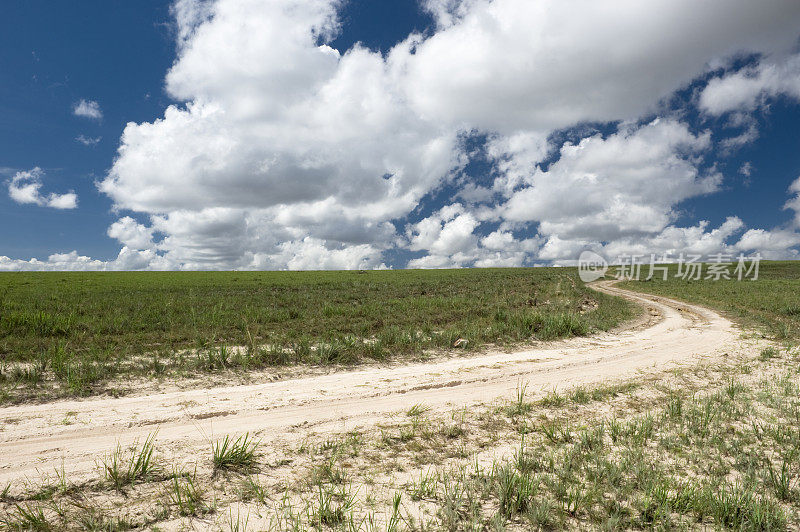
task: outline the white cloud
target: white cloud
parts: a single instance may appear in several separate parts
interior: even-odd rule
[[[285,264],[287,269],[294,270],[385,269],[386,265],[381,261],[380,249],[367,244],[338,247],[331,249],[323,240],[307,237],[299,241],[284,242],[279,245],[280,252],[274,257],[256,256],[251,266],[257,269],[264,267],[269,268],[275,268],[276,264]]]
[[[33,258],[29,260],[12,259],[6,256],[0,256],[0,271],[99,271],[175,269],[175,265],[170,265],[151,251],[138,251],[123,247],[115,260],[104,261],[81,255],[76,251],[52,254],[44,261]]]
[[[615,241],[604,247],[605,251],[611,256],[616,256],[628,253],[637,253],[645,255],[652,253],[664,253],[677,254],[682,253],[695,254],[707,257],[717,253],[730,251],[730,239],[744,228],[744,223],[737,217],[728,217],[720,226],[709,230],[709,221],[702,221],[691,227],[667,227],[659,233],[636,241]]]
[[[784,209],[794,211],[794,218],[790,223],[770,229],[751,229],[745,232],[735,246],[738,251],[749,253],[758,252],[765,258],[778,260],[785,259],[800,259],[800,251],[796,248],[800,247],[800,177],[789,186],[790,199],[784,204]]]
[[[539,222],[539,234],[569,240],[608,241],[631,235],[653,234],[661,231],[677,218],[675,206],[685,199],[715,191],[722,178],[715,172],[700,172],[694,159],[711,145],[709,133],[693,134],[685,124],[672,120],[659,119],[639,128],[623,126],[620,131],[606,138],[597,135],[583,139],[577,144],[566,143],[560,150],[560,158],[545,171],[530,165],[527,151],[505,153],[507,170],[518,176],[513,180],[523,186],[514,188],[506,204],[500,208],[503,219],[521,222]],[[519,157],[524,163],[515,164]]]
[[[179,103],[168,107],[160,120],[126,125],[114,164],[99,186],[119,210],[140,213],[147,224],[123,215],[107,232],[122,244],[133,265],[149,259],[158,268],[279,268],[381,267],[385,250],[400,247],[424,256],[412,261],[411,266],[520,265],[535,260],[558,260],[586,245],[637,247],[653,239],[715,241],[721,237],[705,225],[674,227],[682,200],[717,190],[721,177],[700,161],[710,147],[710,137],[670,118],[637,127],[643,115],[659,114],[662,99],[740,52],[760,54],[772,61],[794,45],[800,25],[800,4],[794,0],[674,0],[589,2],[581,0],[426,0],[421,4],[437,18],[433,34],[411,36],[384,54],[364,49],[336,50],[325,44],[338,31],[337,0],[177,0],[172,9],[177,25],[178,55],[166,77],[166,89]],[[496,163],[493,186],[458,174],[469,158],[460,139],[463,134],[488,135],[487,155]],[[592,122],[625,121],[615,135],[594,135],[566,145],[547,145],[552,131]],[[432,215],[401,228],[422,200],[453,186],[455,195]],[[96,102],[81,100],[75,113],[100,120],[102,113]],[[752,141],[754,131],[718,141],[731,148]],[[560,158],[546,169],[538,166],[553,152]]]
[[[47,196],[46,201],[46,206],[57,209],[67,210],[76,208],[78,203],[76,194],[71,192],[64,194],[58,194],[52,193]]]
[[[98,144],[102,140],[102,136],[93,137],[89,137],[82,134],[75,138],[75,140],[80,143],[86,146],[94,146]]]
[[[502,224],[497,230],[482,238],[476,234],[476,230],[483,222],[492,221],[495,215],[486,209],[478,208],[468,209],[458,203],[444,207],[430,216],[406,228],[408,247],[411,251],[426,251],[427,255],[411,260],[407,266],[414,268],[447,268],[471,266],[483,267],[498,266],[521,266],[537,256],[542,240],[538,238],[527,238],[517,239],[508,226]]]
[[[759,252],[764,258],[776,260],[785,259],[797,259],[800,255],[797,250],[790,248],[800,245],[800,233],[785,229],[775,229],[771,230],[755,229],[751,229],[746,232],[736,244],[736,249],[743,252]]]
[[[390,221],[404,217],[466,161],[456,140],[462,131],[494,132],[494,149],[507,148],[518,152],[503,173],[506,192],[515,186],[511,164],[520,177],[547,152],[544,140],[551,130],[586,120],[614,120],[636,117],[657,105],[659,99],[703,72],[708,62],[745,48],[767,53],[790,45],[796,35],[800,9],[793,1],[773,0],[761,3],[715,0],[705,3],[665,0],[652,4],[622,0],[601,6],[574,1],[478,0],[429,0],[424,4],[437,18],[439,30],[430,37],[412,36],[385,55],[356,47],[343,53],[321,43],[338,31],[337,0],[225,0],[198,2],[180,0],[173,8],[178,27],[178,58],[166,77],[167,91],[187,106],[169,106],[162,120],[126,126],[116,161],[100,188],[119,207],[150,215],[152,228],[165,235],[156,248],[177,265],[203,267],[243,267],[261,259],[277,267],[295,267],[308,261],[287,253],[311,253],[312,263],[325,264],[319,254],[353,255],[380,266],[377,256],[399,239]],[[617,205],[598,210],[594,217],[613,215],[607,225],[638,212],[638,221],[660,228],[670,221],[670,206],[681,197],[713,189],[716,178],[696,175],[690,162],[664,154],[663,164],[676,166],[655,171],[658,176],[677,178],[677,184],[666,183],[669,201],[643,190],[623,195]],[[460,257],[461,262],[482,260],[475,213],[465,212],[451,219],[427,222],[440,225],[430,252]],[[467,183],[459,194],[468,204],[489,201],[493,197],[488,189]],[[422,251],[426,228],[419,226],[407,245]],[[672,126],[673,133],[692,145],[704,140]],[[528,219],[516,205],[520,199],[511,202],[507,212],[512,220]],[[547,220],[552,235],[561,223],[557,218]],[[609,174],[606,189],[615,189]]]
[[[417,45],[415,55],[405,57],[407,94],[415,110],[430,120],[509,134],[519,130],[547,131],[572,126],[581,122],[634,119],[655,109],[657,102],[704,72],[710,63],[746,49],[766,53],[789,49],[797,40],[800,4],[794,0],[715,0],[699,2],[691,0],[623,0],[600,2],[573,0],[487,0],[468,2],[465,12],[459,11],[464,2],[436,0],[427,3],[445,21],[447,13],[459,12],[455,22]]]
[[[100,189],[112,197],[117,207],[147,213],[165,236],[160,248],[186,264],[248,265],[253,254],[281,258],[292,248],[299,253],[318,249],[307,244],[306,237],[325,242],[324,249],[340,256],[341,247],[353,246],[355,255],[365,251],[357,246],[383,240],[375,249],[384,249],[395,235],[390,220],[406,215],[459,161],[456,131],[420,119],[404,106],[390,58],[357,47],[342,55],[316,40],[336,29],[335,3],[319,0],[264,2],[223,0],[213,4],[213,18],[194,14],[181,15],[179,33],[186,36],[179,58],[167,76],[167,88],[174,97],[191,101],[185,108],[169,106],[162,121],[128,125],[124,131],[119,156]],[[181,219],[213,220],[221,213],[237,223],[221,228],[221,238],[204,238],[204,223],[187,226]],[[280,267],[299,263],[288,259]]]
[[[680,256],[698,255],[707,260],[720,253],[733,255],[738,252],[731,240],[744,228],[744,223],[738,217],[729,217],[718,227],[710,229],[710,223],[704,220],[693,226],[687,227],[668,226],[656,234],[626,237],[605,243],[585,240],[563,240],[557,237],[550,237],[542,250],[540,257],[564,265],[574,265],[582,251],[589,249],[601,254],[611,261],[637,256],[640,263],[646,263],[653,257],[658,260],[665,257],[669,260],[675,260]]]
[[[431,14],[436,22],[439,28],[446,28],[451,26],[460,21],[480,0],[421,0],[420,3],[423,9]]]
[[[37,259],[33,258],[27,261],[21,260],[15,260],[5,256],[0,256],[0,270],[9,271],[46,270],[83,271],[89,271],[106,269],[106,264],[102,261],[96,260],[86,256],[81,256],[75,251],[68,253],[50,255],[46,261],[41,261]]]
[[[409,248],[413,251],[429,250],[435,254],[447,256],[473,248],[477,243],[477,238],[472,233],[479,223],[472,214],[466,213],[461,204],[455,204],[443,208],[436,214],[415,224],[408,229],[410,244]]]
[[[752,143],[759,138],[759,132],[755,123],[747,125],[747,128],[737,135],[722,139],[720,142],[721,147],[728,152],[732,151]]]
[[[800,54],[778,59],[764,59],[757,64],[711,80],[700,94],[699,104],[701,109],[716,116],[733,111],[750,111],[762,105],[770,98],[780,95],[784,95],[800,99]]]
[[[124,132],[120,156],[102,187],[121,207],[160,213],[182,208],[237,207],[258,208],[316,202],[333,198],[344,207],[362,206],[364,219],[386,218],[404,213],[452,166],[455,134],[418,120],[397,104],[398,97],[382,55],[356,48],[342,57],[332,49],[315,45],[316,34],[333,25],[334,9],[326,2],[242,2],[220,1],[213,21],[195,31],[195,36],[169,74],[166,86],[174,96],[194,101],[185,110],[170,106],[164,119],[153,124],[129,125]],[[242,32],[242,23],[252,30]]]
[[[28,171],[21,171],[16,173],[8,182],[8,192],[11,199],[20,204],[31,204],[58,209],[73,209],[77,207],[78,200],[77,196],[74,192],[70,192],[63,194],[51,193],[47,195],[43,195],[40,191],[43,185],[42,180],[44,173],[40,168],[36,167]]]
[[[121,242],[125,246],[137,250],[149,249],[153,247],[153,229],[140,224],[131,217],[127,216],[118,220],[111,225],[107,232],[108,236]]]
[[[452,204],[409,227],[408,238],[411,251],[425,251],[427,255],[411,260],[410,267],[450,267],[498,265],[517,266],[536,261],[572,263],[584,249],[592,249],[610,258],[627,255],[698,254],[707,258],[719,253],[734,254],[757,251],[770,258],[786,258],[798,255],[792,248],[800,244],[800,234],[789,229],[751,230],[738,237],[746,228],[741,218],[732,215],[716,228],[706,220],[689,227],[676,226],[681,203],[687,199],[716,191],[720,184],[720,175],[712,168],[702,171],[702,157],[713,147],[709,133],[692,133],[685,124],[674,120],[660,119],[641,126],[622,125],[617,133],[604,137],[596,135],[585,138],[576,144],[566,143],[560,148],[557,160],[544,171],[533,163],[542,151],[539,142],[496,142],[490,153],[504,161],[503,172],[496,180],[494,190],[509,199],[487,215],[484,207]],[[800,210],[800,182],[799,178],[789,189],[795,196],[786,204],[789,209]],[[499,221],[501,227],[482,238],[478,237],[480,225]],[[515,229],[524,231],[537,228],[537,236],[527,239],[515,236]]]
[[[97,101],[82,99],[73,106],[73,114],[76,116],[97,120],[102,120],[103,114]]]
[[[203,23],[208,21],[213,14],[213,2],[210,0],[178,0],[173,3],[171,11],[177,25],[178,31],[178,42],[179,46],[185,46],[190,42],[195,30]]]
[[[386,248],[385,241],[394,234],[393,228],[373,226],[373,231],[364,231],[359,223],[349,227],[345,223],[329,229],[318,225],[315,232],[329,236],[329,239],[309,237],[305,228],[297,228],[294,224],[310,223],[307,218],[291,219],[272,209],[260,210],[212,208],[200,211],[175,211],[163,216],[151,216],[149,227],[129,217],[121,218],[109,228],[108,234],[132,250],[148,250],[154,252],[160,268],[191,269],[317,269],[360,268],[364,269],[385,267],[380,253]],[[155,243],[155,232],[165,236]]]
[[[793,210],[795,214],[794,219],[794,225],[800,229],[800,176],[789,186],[789,193],[794,195],[785,205],[783,208]]]

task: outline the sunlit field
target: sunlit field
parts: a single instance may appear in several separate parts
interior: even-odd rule
[[[788,530],[800,527],[800,439],[796,428],[800,414],[800,352],[797,348],[799,263],[764,263],[759,281],[646,281],[621,283],[625,287],[718,308],[743,329],[739,340],[724,357],[684,365],[638,378],[587,386],[569,386],[536,395],[520,380],[515,393],[466,408],[436,409],[418,402],[371,425],[288,436],[280,445],[263,443],[264,432],[210,435],[204,450],[179,459],[157,432],[98,456],[95,472],[73,479],[65,469],[7,486],[0,495],[1,525],[10,530],[103,529],[207,527],[224,530],[528,530],[577,529]],[[417,359],[445,351],[466,356],[492,345],[504,348],[607,329],[641,313],[633,304],[589,290],[571,269],[492,270],[319,273],[22,274],[4,275],[3,322],[6,400],[99,392],[121,375],[154,376],[215,375],[277,365],[346,365]],[[63,424],[79,423],[79,415],[67,413]]]
[[[730,317],[748,326],[754,327],[779,340],[797,340],[800,336],[800,262],[761,262],[758,280],[752,280],[721,279],[717,281],[707,280],[694,281],[675,278],[677,266],[671,266],[667,280],[657,274],[649,281],[630,281],[620,285],[636,290],[680,299],[686,301],[708,306],[724,312]]]
[[[439,349],[478,350],[492,343],[501,346],[580,335],[610,328],[633,316],[629,304],[585,288],[573,270],[540,268],[529,269],[339,272],[0,273],[0,399],[5,401],[37,396],[80,395],[101,391],[111,379],[126,375],[150,377],[192,373],[249,370],[273,366],[350,364],[423,356]]]

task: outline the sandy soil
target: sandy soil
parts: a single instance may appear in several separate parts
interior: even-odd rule
[[[252,432],[264,442],[301,439],[310,432],[341,431],[385,421],[386,415],[423,403],[435,409],[467,406],[511,395],[524,382],[531,398],[554,389],[632,378],[639,374],[662,371],[673,365],[696,363],[700,358],[723,357],[740,349],[740,331],[714,311],[665,298],[629,292],[605,281],[594,284],[595,289],[636,301],[648,309],[645,320],[628,329],[589,337],[545,344],[541,347],[513,353],[496,352],[397,367],[373,367],[264,383],[167,392],[119,398],[96,398],[0,408],[0,485],[28,478],[32,480],[63,466],[72,478],[94,474],[97,460],[119,443],[125,446],[158,430],[157,445],[180,460],[208,454],[210,441],[225,434]]]

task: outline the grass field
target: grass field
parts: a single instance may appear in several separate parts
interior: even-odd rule
[[[374,427],[339,433],[309,434],[300,445],[268,448],[247,435],[220,436],[189,464],[172,462],[155,434],[129,449],[119,449],[100,458],[94,478],[73,482],[64,471],[0,490],[0,527],[12,530],[122,530],[147,527],[196,527],[223,530],[559,530],[794,530],[800,528],[800,355],[797,345],[800,314],[792,311],[800,285],[800,263],[765,263],[759,282],[666,281],[630,282],[629,287],[721,309],[746,327],[755,326],[779,342],[756,353],[695,365],[627,382],[569,389],[533,400],[521,382],[516,396],[467,409],[439,413],[420,403]],[[442,302],[435,315],[451,317],[458,326],[452,336],[398,352],[446,345],[455,338],[469,338],[471,342],[515,342],[527,336],[506,328],[504,335],[476,333],[509,321],[498,313],[504,300],[517,304],[509,313],[568,313],[588,328],[606,326],[632,310],[586,291],[569,270],[495,270],[464,272],[410,272],[405,285],[382,300],[392,306],[435,284],[448,284],[453,290],[468,278],[472,283],[451,300],[470,305],[470,297],[484,301],[480,321],[470,321]],[[318,290],[344,299],[357,283],[395,285],[378,272],[373,279],[355,274],[306,274],[327,277]],[[387,325],[414,331],[418,325],[406,315]],[[236,343],[243,331],[233,329],[214,340]],[[598,299],[597,310],[580,314],[590,297]],[[332,341],[303,330],[309,341]],[[326,312],[303,310],[323,322]],[[197,345],[191,335],[178,345]],[[269,341],[266,325],[259,341]],[[447,330],[447,321],[430,328]],[[355,357],[370,357],[368,352],[355,351]]]
[[[795,341],[800,339],[800,262],[763,262],[760,266],[759,279],[755,281],[744,280],[740,281],[734,279],[714,281],[709,280],[693,281],[673,277],[678,267],[672,265],[667,281],[657,275],[650,281],[629,281],[620,285],[634,290],[671,297],[707,306],[724,312],[730,317],[748,326],[759,328],[769,335],[779,340]]]
[[[417,356],[434,349],[476,349],[489,344],[505,345],[579,335],[611,327],[632,316],[629,304],[586,289],[572,270],[539,268],[431,271],[334,272],[0,273],[0,401],[18,400],[38,396],[83,395],[102,390],[108,380],[126,375],[155,376],[298,364],[353,364],[362,361]]]

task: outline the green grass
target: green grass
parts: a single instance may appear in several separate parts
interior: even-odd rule
[[[158,378],[183,373],[247,370],[289,364],[353,364],[361,361],[420,355],[430,349],[477,349],[490,343],[503,345],[581,335],[615,326],[635,312],[628,303],[587,290],[571,269],[537,268],[531,269],[353,272],[230,272],[0,273],[0,402],[97,393],[112,379],[130,375]]]
[[[50,521],[41,506],[36,506],[28,504],[17,504],[11,512],[2,521],[3,528],[10,531],[38,531],[45,532],[57,529]]]
[[[519,401],[516,397],[494,411],[512,427],[482,417],[491,431],[538,426],[540,430],[522,434],[518,451],[485,467],[468,463],[459,469],[445,468],[427,470],[407,486],[411,500],[422,500],[438,509],[430,520],[416,523],[418,529],[532,529],[653,530],[715,529],[762,531],[795,529],[800,508],[800,440],[796,439],[798,412],[796,359],[767,379],[755,380],[732,369],[723,369],[712,387],[660,391],[636,403],[647,408],[635,415],[626,414],[631,405],[623,406],[622,412],[606,415],[594,412],[584,419],[576,415],[579,409],[624,393],[605,386],[586,391],[586,396],[571,394],[558,403],[539,404],[547,413],[536,411],[511,418],[505,415]],[[401,462],[420,450],[412,442],[395,442]],[[439,456],[447,455],[445,439],[431,444],[440,448]]]
[[[156,433],[149,435],[141,446],[136,442],[126,451],[119,445],[103,459],[102,465],[106,480],[112,483],[115,489],[119,490],[140,480],[146,480],[160,470],[154,455],[155,449],[154,442]]]
[[[206,503],[203,489],[199,487],[196,478],[196,473],[190,474],[181,472],[176,469],[172,475],[169,483],[167,487],[167,496],[170,502],[175,508],[180,516],[201,516],[212,511],[214,509]]]
[[[411,417],[415,417],[423,415],[429,411],[430,411],[430,407],[421,403],[419,403],[414,405],[406,411],[407,416]]]
[[[187,527],[207,525],[215,515],[232,530],[241,528],[249,515],[268,515],[274,530],[562,530],[796,530],[800,525],[800,351],[779,344],[754,351],[751,357],[680,368],[656,377],[592,387],[580,386],[531,398],[524,383],[505,401],[444,414],[419,403],[371,431],[309,436],[296,451],[280,450],[283,466],[267,463],[270,452],[259,456],[250,437],[224,438],[212,444],[213,460],[199,459],[201,472],[137,476],[136,489],[114,490],[107,480],[68,486],[61,473],[60,488],[52,486],[0,491],[0,529],[34,530],[147,528],[182,516]],[[762,280],[752,283],[668,282],[627,283],[632,287],[719,308],[747,324],[757,324],[769,332],[797,328],[795,305],[800,266],[792,263],[765,263]],[[553,306],[557,289],[570,302],[584,289],[557,275],[548,286],[553,290],[529,311]],[[237,367],[235,351],[217,349],[205,363],[216,368]],[[118,471],[140,470],[138,456],[152,456],[138,446],[128,454],[120,452]],[[265,473],[263,478],[218,474],[219,469]],[[494,309],[485,319],[508,323],[510,316]],[[247,501],[252,514],[230,504]],[[89,514],[96,525],[83,524]],[[570,276],[568,269],[550,273]],[[384,516],[376,526],[374,516]]]
[[[748,326],[760,328],[769,335],[779,340],[797,341],[800,337],[800,261],[785,262],[761,262],[759,279],[755,281],[721,280],[717,281],[705,280],[696,281],[674,278],[677,266],[670,266],[670,275],[666,281],[657,277],[650,281],[630,281],[623,283],[621,287],[671,297],[721,310],[733,318]]]
[[[334,486],[320,484],[317,491],[318,495],[316,506],[312,511],[312,522],[316,528],[321,528],[325,527],[334,528],[340,527],[347,522],[355,501],[355,494],[351,493],[347,486],[333,487]]]
[[[246,472],[251,470],[256,462],[256,453],[259,446],[259,442],[252,439],[248,432],[236,438],[225,436],[223,439],[215,441],[212,445],[212,458],[215,471],[223,469]]]

